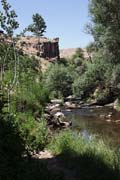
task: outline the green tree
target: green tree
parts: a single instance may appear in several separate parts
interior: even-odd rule
[[[70,72],[68,68],[63,65],[55,64],[56,65],[51,65],[53,66],[49,68],[46,73],[45,83],[50,92],[56,96],[54,97],[59,97],[61,94],[64,98],[65,97],[72,94],[72,85],[73,81],[72,72]]]
[[[72,57],[73,60],[77,58],[79,58],[83,60],[84,58],[84,54],[83,49],[79,48],[77,48],[74,55]]]
[[[87,51],[91,53],[91,51],[94,51],[92,59],[91,58],[93,64],[94,70],[97,72],[95,73],[91,71],[89,65],[86,70],[86,71],[80,79],[74,83],[74,91],[79,93],[76,94],[78,94],[83,90],[84,94],[86,94],[84,89],[88,89],[92,84],[93,83],[94,90],[99,86],[100,88],[101,84],[101,77],[103,85],[102,83],[103,92],[107,92],[107,97],[114,100],[115,97],[120,95],[119,90],[120,79],[118,78],[119,74],[120,54],[120,5],[120,1],[118,0],[90,0],[89,7],[90,14],[91,18],[91,24],[87,24],[88,32],[92,34],[94,38],[94,44],[93,44],[87,47]],[[93,88],[90,88],[89,91],[88,95],[92,92]],[[96,78],[96,73],[99,75],[97,79]],[[104,66],[104,70],[102,72],[101,68],[102,70]],[[89,84],[88,82],[88,78],[89,80]],[[98,71],[101,73],[98,73]],[[87,87],[86,86],[88,83]]]
[[[7,63],[8,57],[9,52],[10,54],[10,50],[11,46],[13,48],[14,60],[14,65],[12,66],[11,73],[13,74],[13,78],[11,78],[8,84],[5,85],[7,85],[8,107],[8,111],[10,111],[10,92],[13,88],[14,86],[17,82],[17,55],[15,46],[15,42],[13,38],[14,32],[19,26],[19,24],[16,20],[17,16],[14,10],[11,10],[11,5],[5,0],[1,0],[1,3],[3,11],[0,11],[0,26],[3,30],[8,39],[11,41],[9,45],[7,46],[6,51],[4,55],[4,59],[2,56],[1,59],[2,63],[0,63],[1,77],[1,82],[5,81],[4,80],[5,72],[5,67],[8,62]],[[1,84],[1,88],[3,91],[3,87]]]
[[[104,60],[105,60],[113,64],[120,63],[120,22],[120,1],[118,0],[113,0],[115,1],[109,0],[91,0],[90,3],[90,13],[92,21],[92,27],[91,31],[94,37],[97,47],[102,48],[103,48],[103,52]]]
[[[19,24],[16,20],[17,16],[14,10],[11,10],[11,5],[9,3],[8,4],[6,0],[1,0],[1,4],[3,9],[3,11],[0,11],[0,27],[7,33],[5,34],[9,37],[12,37],[14,32],[14,30],[16,30],[19,26]]]
[[[40,14],[36,13],[35,15],[34,13],[32,17],[33,23],[31,24],[26,28],[25,28],[24,32],[28,32],[26,31],[33,33],[33,35],[35,35],[38,39],[38,49],[37,56],[40,56],[40,52],[41,48],[40,38],[42,37],[45,32],[46,28],[47,27],[45,22],[43,18]],[[41,78],[42,76],[41,66],[41,62],[40,60],[40,64]]]
[[[104,64],[102,63],[104,62],[100,60],[102,59],[98,59],[95,63],[88,63],[86,69],[86,71],[79,77],[74,80],[73,87],[73,93],[77,96],[81,97],[82,98],[86,98],[90,96],[98,86],[104,86],[104,78],[105,78],[104,76],[106,68]]]
[[[47,31],[45,31],[47,26],[46,25],[46,24],[42,16],[37,13],[35,15],[34,13],[32,17],[33,23],[28,26],[24,31],[25,32],[29,31],[30,32],[34,34],[32,35],[35,35],[38,39],[38,51],[37,55],[41,54],[40,53],[40,37],[44,36],[42,35]]]
[[[87,52],[89,58],[87,59],[92,62],[92,54],[97,50],[94,42],[92,42],[88,44],[86,48],[86,52]]]
[[[45,32],[46,28],[47,27],[45,22],[41,15],[40,16],[37,12],[36,14],[33,14],[32,19],[33,19],[33,23],[28,26],[27,31],[28,31],[32,32],[35,36],[39,37],[43,36],[44,32]]]

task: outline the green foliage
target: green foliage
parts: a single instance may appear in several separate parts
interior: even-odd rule
[[[74,61],[73,61],[73,69],[76,74],[76,77],[78,77],[78,76],[80,77],[86,71],[86,62],[83,61],[83,59],[79,58],[74,59]],[[75,77],[75,76],[74,76]],[[75,79],[75,78],[74,79]]]
[[[84,141],[80,136],[79,139],[76,133],[72,133],[71,131],[64,131],[62,132],[61,132],[55,135],[52,139],[49,145],[48,144],[48,149],[49,149],[54,153],[56,154],[67,153],[72,150],[73,153],[75,149],[76,150],[77,150],[79,146],[81,152],[84,151],[85,146]]]
[[[19,133],[16,127],[14,126],[11,118],[5,120],[1,119],[0,122],[0,162],[1,160],[0,167],[0,179],[10,179],[14,178],[15,174],[17,173],[16,170],[18,163],[21,159],[21,157],[24,151],[24,145],[19,135]]]
[[[117,109],[115,110],[120,111],[120,97],[116,99],[114,103],[114,109]]]
[[[61,96],[65,97],[71,94],[72,93],[72,89],[71,86],[73,81],[72,72],[69,71],[69,68],[66,67],[62,65],[56,64],[54,65],[53,65],[47,70],[45,80],[45,85],[49,90],[51,93],[52,94],[53,92],[56,97],[59,97],[59,95],[63,95]]]
[[[11,92],[12,92],[10,100],[10,110],[11,116],[6,110],[8,102],[7,96],[6,91],[7,93],[7,85],[10,81],[12,72],[13,52],[11,48],[10,52],[9,57],[10,62],[6,63],[6,67],[4,73],[4,82],[2,81],[4,85],[0,95],[0,161],[1,159],[0,168],[0,179],[2,180],[7,179],[11,180],[15,179],[18,180],[23,179],[27,179],[34,180],[32,179],[55,180],[59,180],[63,179],[63,175],[58,172],[52,172],[48,170],[46,162],[42,162],[33,158],[33,156],[30,160],[27,156],[29,151],[32,152],[43,150],[48,142],[48,129],[45,121],[42,117],[42,112],[45,105],[49,100],[49,93],[47,89],[43,85],[40,79],[41,74],[36,70],[37,63],[36,59],[25,56],[19,56],[19,64],[18,83],[14,87]],[[1,55],[1,59],[3,59],[5,54],[5,50],[6,46],[2,46],[2,51],[0,51]]]
[[[7,178],[11,179],[15,176],[16,172],[16,168],[18,165],[18,163],[21,159],[22,154],[26,151],[25,150],[24,143],[20,137],[20,132],[19,134],[18,128],[14,123],[14,118],[13,116],[9,114],[4,112],[3,110],[6,105],[6,97],[2,94],[0,94],[0,163],[0,179],[9,179]]]
[[[14,10],[9,10],[11,9],[11,5],[9,3],[8,4],[6,0],[1,0],[1,4],[3,9],[3,13],[1,10],[0,13],[0,24],[1,28],[5,31],[8,36],[8,37],[12,37],[14,32],[14,30],[16,30],[19,26],[18,22],[16,20],[17,16]]]
[[[42,116],[42,113],[45,105],[49,100],[49,94],[48,90],[44,87],[42,82],[40,82],[40,79],[41,73],[37,70],[36,69],[38,62],[35,58],[31,58],[27,56],[20,55],[19,58],[19,62],[17,65],[17,69],[19,69],[19,71],[17,74],[17,83],[14,87],[11,92],[10,99],[10,112],[14,117],[13,124],[18,127],[18,128],[20,132],[20,138],[24,140],[25,145],[28,149],[29,150],[33,151],[34,150],[38,150],[43,149],[46,143],[47,139],[47,131],[46,124],[41,120]],[[6,95],[7,98],[7,92],[8,88],[11,83],[11,78],[12,80],[14,76],[13,71],[14,62],[13,57],[14,59],[14,53],[12,48],[9,48],[9,53],[7,58],[10,58],[4,64],[4,79],[2,82],[3,87],[2,92],[3,90]],[[0,47],[2,51],[0,51],[1,55],[1,59],[3,59],[6,51],[7,45],[1,45],[1,47]],[[8,108],[4,107],[4,112],[6,112]],[[8,100],[6,97],[6,99],[8,105]]]
[[[4,63],[5,70],[11,69],[9,68],[12,67],[13,67],[14,59],[14,53],[13,48],[8,46],[7,44],[1,43],[0,44],[0,65],[3,65]],[[5,63],[5,57],[7,59]],[[9,49],[9,54],[8,52]]]
[[[72,71],[74,77],[74,79],[79,77],[77,76],[80,76],[85,72],[86,68],[86,61],[84,57],[84,53],[82,49],[80,48],[78,48],[75,53],[69,61],[69,65],[68,66],[73,68]]]
[[[7,156],[7,152],[8,152],[8,156],[9,156],[9,154],[11,159],[13,155],[13,161],[17,159],[15,158],[20,158],[24,150],[24,144],[21,138],[20,139],[20,135],[18,129],[18,128],[14,123],[14,119],[11,115],[7,114],[6,115],[5,117],[4,115],[4,119],[1,119],[0,126],[1,130],[0,131],[0,148],[3,148],[1,149],[0,150],[5,151],[4,154],[5,155]],[[1,156],[3,152],[0,152]],[[12,159],[11,160],[12,162]]]
[[[60,58],[57,63],[59,64],[63,64],[64,66],[68,66],[69,65],[69,61],[65,58]]]
[[[20,56],[20,62],[21,70],[19,73],[19,80],[18,87],[17,85],[15,89],[14,87],[14,92],[11,96],[11,111],[15,116],[15,125],[16,123],[19,129],[21,138],[24,140],[25,145],[27,149],[31,151],[38,150],[42,150],[44,147],[47,141],[47,128],[45,122],[41,119],[42,117],[42,113],[45,105],[49,100],[49,94],[48,90],[44,87],[42,82],[40,82],[39,77],[40,76],[39,72],[36,72],[36,62],[32,61],[35,59],[32,59],[26,56]]]
[[[88,44],[86,48],[88,54],[96,51],[96,47],[94,42],[92,42]]]
[[[76,153],[80,155],[87,153],[92,157],[92,155],[96,156],[96,161],[97,159],[98,158],[102,158],[103,161],[107,164],[108,164],[114,168],[116,168],[116,166],[115,162],[120,159],[118,159],[118,155],[116,153],[114,149],[110,149],[110,147],[106,145],[105,144],[102,140],[94,139],[88,142],[79,135],[70,131],[64,131],[66,132],[62,132],[58,134],[56,134],[56,135],[51,142],[48,147],[49,148],[56,154],[62,154],[72,152],[74,157]],[[117,166],[118,164],[118,168],[119,166],[119,162],[118,162]]]
[[[94,64],[88,63],[87,66],[86,71],[78,78],[74,80],[73,88],[73,92],[75,95],[80,97],[83,98],[87,97],[94,92],[95,88],[100,85],[103,84],[104,80],[105,65],[98,59],[99,60],[93,63]]]
[[[11,108],[13,112],[22,113],[28,113],[26,112],[32,113],[33,116],[36,120],[41,118],[42,114],[42,113],[47,102],[49,102],[49,94],[48,90],[44,87],[42,83],[41,84],[33,82],[35,83],[33,84],[28,84],[26,89],[26,87],[24,83],[23,86],[24,87],[18,88],[17,93],[16,93],[12,96],[12,100],[11,104],[12,106]]]
[[[6,116],[2,110],[3,108],[6,103],[4,96],[0,96],[0,179],[3,180],[7,179],[11,180],[15,179],[16,180],[24,179],[23,180],[27,179],[31,180],[35,179],[48,180],[61,180],[63,179],[63,175],[61,173],[57,172],[53,172],[48,170],[47,163],[34,158],[28,159],[28,157],[24,157],[26,154],[25,146],[29,146],[26,149],[29,150],[33,149],[34,150],[42,149],[44,147],[46,140],[47,131],[45,123],[42,119],[40,123],[34,121],[29,115],[26,120],[24,119],[25,123],[20,121],[15,124],[15,117],[11,116],[10,114],[6,114]],[[1,115],[4,114],[5,115],[4,116]],[[22,118],[22,116],[19,117]]]
[[[119,47],[117,46],[119,43],[118,37],[116,37],[119,33],[119,29],[114,35],[114,30],[112,24],[108,23],[106,18],[109,16],[114,19],[111,14],[115,14],[119,13],[117,8],[113,13],[113,9],[112,9],[106,13],[110,6],[113,8],[117,7],[117,4],[115,0],[114,4],[112,1],[100,1],[94,0],[90,2],[90,11],[93,23],[93,26],[91,30],[95,40],[94,44],[91,44],[90,47],[87,47],[87,50],[90,54],[93,50],[94,48],[94,53],[92,58],[90,58],[90,63],[87,63],[87,67],[83,73],[79,73],[80,77],[74,80],[73,89],[73,93],[78,96],[84,97],[88,97],[94,92],[97,87],[101,88],[101,90],[98,99],[99,102],[104,100],[105,102],[114,101],[114,99],[118,96],[119,96],[119,64],[120,63],[119,58]],[[116,20],[112,20],[116,30],[117,30],[118,26],[114,24]],[[117,48],[114,50],[113,46]],[[104,13],[102,12],[105,11]]]
[[[83,65],[82,64],[82,59],[78,57],[74,59],[74,63],[76,67],[79,66]]]
[[[120,4],[119,0],[112,1],[108,0],[91,0],[89,4],[89,9],[91,17],[92,23],[88,25],[87,26],[89,32],[93,35],[94,39],[94,43],[90,44],[87,48],[87,50],[88,54],[89,54],[94,51],[94,52],[90,58],[91,65],[85,69],[80,77],[74,81],[73,90],[76,95],[79,95],[85,97],[89,97],[94,91],[98,87],[102,89],[102,91],[100,91],[99,97],[97,97],[99,101],[105,99],[106,102],[113,100],[118,96],[119,96],[119,78],[120,50],[119,52],[120,46],[120,27],[119,20],[120,8]]]
[[[32,115],[33,114],[27,113],[18,113],[20,114],[16,114],[16,120],[15,122],[18,126],[20,133],[21,137],[24,141],[27,149],[30,151],[36,151],[34,150],[38,151],[43,150],[47,142],[47,138],[48,132],[45,120],[41,119],[38,121],[36,121]]]
[[[37,12],[35,15],[34,13],[32,17],[33,21],[33,24],[29,25],[28,28],[25,29],[25,31],[30,31],[31,32],[38,37],[39,37],[43,36],[43,32],[44,33],[46,29],[46,25],[44,20],[41,15],[40,16]]]
[[[75,53],[72,57],[73,60],[77,58],[84,59],[84,57],[83,50],[81,48],[77,48],[76,52]]]
[[[100,0],[102,1],[97,0],[94,0],[90,1],[90,13],[92,18],[93,24],[92,32],[95,39],[95,43],[100,47],[102,47],[104,52],[104,56],[106,57],[106,61],[111,62],[109,63],[115,64],[120,62],[119,58],[120,56],[120,50],[119,52],[120,46],[120,37],[119,39],[120,33],[120,25],[119,21],[120,9],[120,1],[118,0],[111,1],[109,0]]]
[[[120,95],[120,77],[119,79],[120,75],[120,64],[115,66],[114,66],[113,70],[112,68],[111,78],[109,82],[110,82],[111,90],[113,92],[114,96],[115,96],[119,97]]]

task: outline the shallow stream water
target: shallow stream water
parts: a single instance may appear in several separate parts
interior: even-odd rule
[[[120,148],[120,113],[116,111],[111,107],[83,107],[85,108],[76,109],[70,110],[72,111],[64,110],[64,113],[68,121],[72,121],[73,126],[71,127],[74,129],[75,129],[87,139],[89,139],[92,137],[99,137],[106,141],[113,146]],[[112,114],[110,118],[109,115],[109,114]]]

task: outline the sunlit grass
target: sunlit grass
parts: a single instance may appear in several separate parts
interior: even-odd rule
[[[48,147],[54,154],[61,157],[64,163],[63,164],[67,167],[71,169],[72,168],[77,172],[75,173],[80,174],[77,176],[81,176],[81,179],[89,180],[93,180],[93,178],[100,180],[106,179],[115,180],[119,179],[120,175],[120,154],[117,150],[117,152],[104,143],[103,140],[94,139],[89,141],[89,142],[84,139],[79,135],[70,131],[64,131],[66,132],[61,132],[54,137]]]

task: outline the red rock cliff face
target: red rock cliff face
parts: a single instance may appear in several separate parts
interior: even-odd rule
[[[40,38],[38,42],[38,39],[34,37],[29,36],[27,37],[21,37],[18,42],[17,45],[22,48],[23,52],[27,54],[36,55],[46,59],[50,59],[54,58],[59,59],[59,38],[54,39],[52,40],[45,38]]]
[[[30,55],[36,55],[43,58],[48,59],[59,59],[59,38],[51,39],[53,40],[43,37],[42,37],[39,39],[35,37],[31,36],[22,36],[21,38],[20,36],[16,44],[16,46],[20,49],[22,49],[23,53]],[[4,37],[4,33],[1,29],[0,32],[0,43],[11,43],[13,42],[9,39],[7,39]]]

